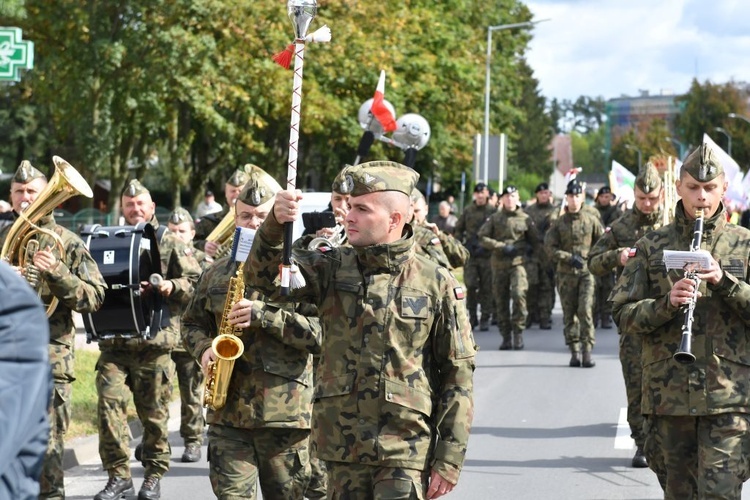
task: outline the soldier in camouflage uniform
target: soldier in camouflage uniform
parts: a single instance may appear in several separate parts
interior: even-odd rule
[[[528,310],[527,327],[534,323],[539,323],[541,329],[547,330],[551,329],[551,315],[555,301],[555,289],[554,266],[545,249],[540,247],[540,251],[532,254],[526,259],[526,269],[528,282],[527,303]],[[524,210],[532,220],[537,231],[539,241],[542,242],[552,222],[559,216],[559,207],[552,202],[552,194],[547,183],[540,183],[535,190],[536,202],[527,206]]]
[[[313,390],[312,379],[312,353],[319,352],[320,326],[317,318],[309,318],[286,307],[269,303],[259,291],[245,285],[244,298],[231,305],[231,314],[225,318],[224,313],[230,280],[238,270],[237,263],[227,256],[217,260],[200,278],[195,295],[183,316],[183,338],[188,349],[205,369],[216,357],[211,345],[214,337],[226,331],[227,324],[242,328],[241,338],[245,346],[244,353],[235,362],[224,408],[208,411],[210,479],[217,498],[257,498],[256,483],[260,482],[263,498],[283,500],[302,497],[310,478],[309,445]],[[256,230],[273,206],[273,199],[280,186],[266,173],[257,167],[237,200],[235,225]],[[310,336],[317,338],[317,343],[310,346],[300,345]]]
[[[596,276],[605,275],[615,269],[618,278],[629,258],[630,249],[634,247],[637,240],[644,235],[662,226],[663,214],[661,206],[663,198],[662,184],[657,170],[651,163],[647,163],[637,176],[635,182],[635,201],[633,209],[628,211],[605,230],[604,234],[593,246],[588,256],[589,270]],[[648,466],[643,450],[644,437],[643,432],[643,418],[641,410],[641,337],[618,328],[620,334],[619,353],[628,401],[627,419],[637,448],[631,463],[633,467],[643,468]]]
[[[454,269],[464,266],[469,257],[469,252],[461,243],[450,235],[439,230],[436,224],[426,222],[428,208],[425,198],[419,190],[414,189],[410,198],[412,203],[413,217],[411,224],[414,231],[415,245],[417,253],[426,257],[440,265],[449,269]]]
[[[307,281],[305,287],[293,289],[288,299],[309,301],[318,306],[323,330],[323,342],[317,382],[313,424],[313,447],[319,457],[327,462],[329,477],[329,498],[390,499],[432,498],[450,492],[458,480],[466,450],[473,412],[472,383],[475,347],[463,300],[463,289],[448,270],[415,253],[412,229],[405,223],[410,213],[409,198],[419,175],[411,169],[395,162],[375,161],[348,168],[344,174],[351,195],[346,223],[350,247],[293,250],[293,258]],[[278,296],[277,276],[282,254],[283,224],[298,218],[300,191],[280,191],[273,210],[259,230],[245,270],[247,281]]]
[[[721,162],[710,146],[703,144],[686,158],[675,187],[682,199],[677,203],[673,222],[641,238],[637,243],[612,294],[614,318],[620,329],[642,337],[643,384],[642,411],[645,416],[645,452],[650,468],[657,474],[666,499],[707,498],[740,500],[742,484],[750,477],[748,454],[750,447],[750,367],[747,361],[750,357],[750,272],[750,230],[727,223],[722,199],[728,187]],[[699,284],[692,325],[692,350],[695,360],[692,364],[680,364],[673,357],[681,342],[685,306],[693,300],[696,282],[680,270],[666,270],[663,260],[664,250],[690,250],[694,236],[697,208],[704,211],[701,249],[711,253],[710,267],[696,271]]]
[[[75,379],[74,365],[75,328],[72,312],[88,313],[97,311],[103,302],[106,284],[96,264],[82,241],[77,235],[55,222],[51,212],[39,220],[36,225],[42,229],[55,234],[57,238],[47,234],[38,234],[39,249],[33,257],[33,264],[23,271],[29,281],[38,281],[42,299],[46,305],[55,297],[59,301],[49,320],[50,335],[49,342],[49,357],[53,372],[54,386],[49,412],[50,428],[50,440],[42,471],[40,498],[65,498],[63,465],[64,437],[70,423],[72,383]],[[47,178],[27,161],[23,161],[11,181],[11,203],[16,216],[37,198],[47,184]],[[0,243],[4,243],[13,226],[5,226],[0,234]],[[64,257],[60,256],[58,245],[62,246]],[[17,264],[17,259],[21,255],[15,255],[12,264]]]
[[[493,307],[492,280],[491,274],[486,271],[490,268],[490,252],[481,246],[479,242],[478,232],[483,223],[497,210],[495,205],[489,203],[489,191],[485,183],[478,183],[474,190],[474,203],[466,208],[459,218],[455,228],[454,236],[459,241],[469,250],[470,256],[464,268],[464,279],[467,291],[467,304],[471,326],[480,326],[480,331],[488,331]],[[477,316],[477,305],[481,306],[481,320]]]
[[[99,340],[101,354],[97,364],[97,379],[99,430],[99,451],[103,466],[108,471],[109,479],[104,489],[95,496],[95,500],[111,500],[134,491],[129,464],[130,453],[126,409],[131,392],[140,421],[143,425],[142,454],[145,478],[138,495],[139,500],[160,498],[160,479],[168,471],[171,451],[168,439],[168,406],[171,399],[174,367],[169,353],[179,344],[180,318],[183,309],[192,295],[194,284],[200,273],[200,266],[194,257],[192,248],[173,234],[165,232],[159,244],[163,282],[156,286],[145,284],[142,293],[159,293],[166,298],[165,316],[169,320],[152,339],[118,337]],[[154,215],[155,205],[148,190],[137,180],[131,180],[121,195],[122,214],[129,225],[147,222],[158,229],[159,224]]]
[[[248,164],[244,167],[236,170],[225,184],[224,191],[226,204],[221,211],[206,215],[200,219],[196,225],[196,234],[194,240],[194,244],[195,248],[203,250],[212,260],[219,246],[214,242],[207,242],[206,239],[210,234],[228,214],[230,209],[234,204],[238,196],[242,190],[248,179],[248,170],[253,166]]]
[[[609,272],[604,274],[595,276],[594,323],[604,329],[612,329],[611,316],[611,304],[608,299],[614,285],[615,279],[615,272]],[[623,213],[619,206],[614,204],[615,196],[610,187],[606,185],[600,188],[595,198],[595,207],[599,213],[603,227],[607,228],[611,226]]]
[[[492,252],[491,259],[494,295],[497,301],[496,314],[502,339],[500,350],[518,349],[524,349],[523,332],[526,325],[527,308],[526,301],[528,285],[524,263],[528,255],[538,252],[539,243],[537,231],[531,218],[520,209],[518,189],[512,185],[507,185],[503,190],[501,198],[501,209],[490,217],[481,227],[478,234],[482,246]],[[513,303],[511,316],[510,302]]]
[[[574,180],[567,185],[565,213],[556,220],[546,235],[544,241],[556,265],[556,274],[558,290],[562,304],[565,340],[571,352],[570,367],[593,367],[595,364],[590,355],[595,342],[595,334],[592,317],[594,286],[594,280],[586,265],[586,259],[592,246],[603,233],[603,229],[598,217],[591,212],[583,209],[585,196],[582,184]]]

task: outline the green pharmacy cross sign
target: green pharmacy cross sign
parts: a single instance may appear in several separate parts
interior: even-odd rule
[[[22,32],[20,28],[10,27],[0,27],[0,81],[20,81],[20,69],[33,69],[34,45],[32,41],[22,41]]]

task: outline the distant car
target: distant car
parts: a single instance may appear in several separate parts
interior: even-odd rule
[[[301,213],[317,211],[320,212],[327,210],[331,199],[331,192],[302,192],[303,199],[300,202]],[[303,235],[304,229],[301,217],[294,222],[294,238],[295,240]]]

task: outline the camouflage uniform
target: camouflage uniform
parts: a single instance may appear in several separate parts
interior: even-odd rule
[[[528,257],[525,264],[529,288],[526,296],[532,300],[527,300],[529,317],[534,322],[538,321],[541,327],[545,328],[551,325],[551,315],[555,301],[555,285],[554,266],[545,249],[540,248],[540,252],[535,252]],[[543,241],[547,231],[559,214],[559,207],[551,203],[535,203],[527,206],[524,210],[532,220],[537,231],[539,241]]]
[[[634,247],[637,240],[646,234],[662,226],[662,212],[658,210],[650,214],[644,214],[635,207],[626,213],[605,230],[604,234],[593,246],[588,256],[589,270],[596,276],[611,272],[614,268],[618,277],[622,273],[623,267],[620,263],[619,256],[622,250]],[[620,335],[619,353],[628,401],[628,421],[631,431],[631,436],[634,440],[638,448],[643,448],[644,438],[642,429],[643,425],[643,418],[640,407],[641,395],[641,340],[640,336],[628,334],[618,328]]]
[[[373,479],[379,469],[386,468],[406,479],[432,469],[455,485],[464,459],[473,413],[472,382],[475,347],[462,299],[462,288],[447,270],[416,254],[412,232],[407,224],[403,238],[395,242],[361,247],[322,248],[315,250],[293,248],[293,257],[305,276],[306,286],[293,290],[290,297],[314,303],[318,307],[324,334],[317,381],[313,425],[313,450],[329,465],[329,498],[349,498],[346,492],[337,490],[344,482],[357,492],[357,498],[373,498]],[[245,270],[246,279],[268,293],[279,293],[275,283],[282,252],[283,227],[271,212],[259,230]],[[391,188],[409,196],[418,174],[393,162],[371,162],[352,167],[348,174],[353,185],[352,196],[385,189],[401,182],[401,189]],[[399,498],[396,488],[386,488],[387,498]],[[427,484],[418,485],[423,496]],[[358,473],[365,465],[370,473]],[[409,178],[396,180],[398,174]]]
[[[50,438],[41,477],[41,498],[65,498],[63,472],[64,438],[71,419],[71,383],[75,380],[74,369],[75,328],[72,312],[88,313],[97,311],[104,300],[106,285],[96,263],[79,237],[62,226],[57,225],[52,214],[40,219],[36,226],[56,233],[61,239],[65,256],[54,268],[41,272],[41,298],[47,305],[54,296],[60,301],[49,319],[49,355],[54,382],[54,391],[49,408]],[[37,238],[41,249],[51,246],[54,250],[56,243],[51,236],[44,234]],[[11,226],[6,226],[0,237],[0,243],[4,242]]]
[[[493,281],[494,295],[498,303],[496,313],[503,342],[500,349],[509,349],[513,340],[513,348],[523,349],[522,333],[526,325],[527,314],[526,297],[528,285],[524,264],[528,254],[536,253],[539,245],[538,234],[532,219],[519,208],[513,211],[503,208],[495,213],[483,224],[478,233],[481,245],[492,253],[491,261]],[[513,303],[512,317],[510,310],[511,299]]]
[[[594,323],[599,325],[603,328],[607,329],[611,328],[611,317],[612,309],[608,299],[614,285],[615,279],[615,273],[611,271],[602,275],[596,275],[595,280],[594,315]],[[601,206],[597,204],[595,207],[599,213],[603,227],[608,228],[618,219],[624,214],[618,205]]]
[[[204,250],[206,239],[210,234],[220,223],[229,212],[230,208],[227,204],[220,212],[209,214],[201,218],[196,225],[195,229],[196,231],[193,244],[198,250]],[[245,185],[249,179],[249,175],[253,167],[258,168],[253,165],[249,164],[241,168],[236,170],[227,181],[227,185],[235,187],[241,187]]]
[[[168,441],[168,406],[171,399],[174,367],[169,354],[179,343],[180,317],[183,309],[192,295],[194,284],[200,273],[200,266],[193,256],[192,248],[172,234],[166,233],[159,243],[162,276],[175,286],[166,301],[169,314],[169,324],[161,329],[152,340],[117,338],[99,340],[101,354],[97,364],[97,378],[99,429],[99,451],[103,466],[108,472],[110,477],[130,478],[130,453],[126,409],[130,390],[140,420],[143,426],[142,457],[146,477],[161,477],[168,471],[171,451]],[[153,216],[149,222],[157,230],[160,224]]]
[[[415,246],[417,253],[426,257],[441,266],[451,269],[463,267],[469,257],[469,252],[461,243],[449,234],[440,231],[437,235],[430,229],[424,225],[416,225],[412,226],[414,230]]]
[[[595,342],[595,335],[592,317],[594,286],[594,280],[586,265],[585,261],[591,247],[603,233],[603,229],[598,218],[582,208],[579,212],[573,213],[567,211],[554,222],[545,237],[545,245],[549,250],[556,265],[556,275],[558,290],[562,302],[565,341],[574,357],[583,348],[584,354],[590,353]],[[584,259],[581,269],[574,268],[571,260],[575,255]]]
[[[246,349],[234,366],[225,407],[208,411],[210,478],[214,493],[220,498],[256,498],[256,481],[260,481],[263,497],[269,499],[301,498],[310,477],[309,440],[313,390],[312,379],[312,352],[319,352],[320,326],[317,320],[264,302],[266,298],[251,287],[245,287],[245,298],[254,301],[252,323],[241,334]],[[238,267],[226,256],[216,261],[199,279],[195,294],[183,317],[183,336],[185,344],[195,359],[200,360],[220,330],[230,281]],[[310,347],[304,343],[310,335],[318,339]]]
[[[464,280],[467,291],[467,306],[472,326],[478,324],[477,311],[477,304],[481,307],[482,316],[481,317],[482,329],[486,330],[493,306],[492,283],[492,275],[486,271],[490,268],[490,253],[479,244],[478,231],[482,225],[497,209],[489,204],[481,206],[474,203],[466,208],[459,218],[455,227],[454,236],[459,241],[469,250],[470,256],[464,268]]]

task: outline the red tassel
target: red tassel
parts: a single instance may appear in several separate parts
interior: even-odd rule
[[[272,59],[278,64],[284,68],[289,69],[294,52],[295,44],[289,44],[284,50],[274,55],[273,55]]]

